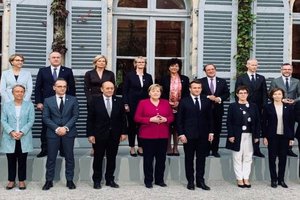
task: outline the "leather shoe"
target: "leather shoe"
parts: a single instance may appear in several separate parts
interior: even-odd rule
[[[20,181],[19,184],[19,189],[21,190],[25,190],[26,189],[26,185],[24,181]]]
[[[212,155],[217,158],[220,158],[221,157],[219,153],[217,152],[213,152]]]
[[[76,186],[73,181],[67,181],[66,186],[70,189],[76,189]]]
[[[254,152],[253,156],[260,157],[260,158],[264,158],[265,157],[264,154],[262,154],[259,150],[258,152]]]
[[[53,188],[53,182],[51,181],[46,181],[42,189],[43,190],[49,190],[52,186]]]
[[[135,157],[137,157],[137,153],[133,152],[135,153],[131,153],[130,151],[130,156]]]
[[[107,183],[106,181],[106,186],[109,186],[113,188],[119,188],[119,185],[113,181],[108,181]]]
[[[293,157],[298,157],[297,154],[296,154],[291,150],[293,149],[289,149],[287,153],[288,156]]]
[[[143,153],[138,151],[137,150],[137,154],[140,156],[143,156]]]
[[[271,181],[271,187],[273,188],[277,188],[277,182],[275,181]]]
[[[188,183],[187,185],[187,189],[190,190],[195,190],[195,186],[194,183]]]
[[[38,159],[39,158],[47,156],[47,151],[43,150],[38,154],[37,155]]]
[[[96,189],[101,189],[101,183],[99,182],[94,182],[93,188]]]
[[[6,185],[6,190],[10,190],[14,188],[15,186],[15,182],[9,182],[7,186]]]
[[[200,182],[195,185],[199,188],[202,188],[204,190],[210,190],[210,187],[208,186],[203,182]]]
[[[152,183],[148,183],[144,185],[146,186],[145,187],[149,189],[153,188],[153,187]]]
[[[288,188],[288,187],[284,181],[280,181],[279,180],[278,185],[280,185],[284,188]]]
[[[162,187],[168,187],[166,186],[168,185],[163,182],[159,182],[161,183],[156,183],[154,184]]]

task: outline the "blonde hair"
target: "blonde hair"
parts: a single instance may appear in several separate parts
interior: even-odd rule
[[[157,88],[159,89],[162,94],[163,90],[163,89],[161,85],[157,84],[151,84],[153,85],[149,86],[148,91],[148,93],[153,90]]]
[[[23,61],[24,63],[24,56],[21,54],[12,54],[9,58],[9,62],[12,66],[12,62],[16,57],[20,57]]]
[[[95,67],[96,69],[96,64],[99,59],[104,59],[107,66],[107,58],[103,55],[99,55],[95,56],[95,58],[93,60],[94,69]]]
[[[138,61],[139,60],[144,60],[145,62],[145,67],[146,69],[146,65],[147,63],[146,58],[142,56],[139,56],[135,58],[133,62],[134,68],[135,70],[136,68],[136,64]]]

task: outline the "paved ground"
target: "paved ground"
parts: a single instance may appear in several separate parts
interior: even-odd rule
[[[104,186],[99,190],[93,190],[91,182],[77,182],[77,190],[68,190],[63,182],[55,182],[54,187],[47,191],[43,191],[41,190],[43,183],[41,182],[28,182],[27,186],[27,190],[21,191],[18,189],[14,189],[9,191],[5,190],[6,182],[0,182],[0,200],[12,200],[16,199],[29,200],[53,200],[51,199],[60,200],[82,200],[84,199],[91,200],[95,199],[112,200],[120,199],[125,200],[171,200],[176,199],[184,200],[182,199],[212,200],[216,199],[221,200],[231,200],[235,199],[242,200],[270,200],[300,200],[300,182],[287,182],[289,188],[285,189],[281,187],[275,189],[271,188],[269,182],[262,181],[252,182],[252,188],[248,189],[239,188],[232,183],[221,181],[207,181],[208,185],[211,187],[211,191],[204,191],[198,188],[194,191],[187,190],[184,183],[172,182],[167,182],[168,187],[162,188],[158,186],[154,186],[154,188],[150,189],[145,188],[142,183],[132,182],[119,182],[120,186],[119,190]]]

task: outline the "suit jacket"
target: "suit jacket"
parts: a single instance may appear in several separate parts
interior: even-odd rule
[[[169,75],[162,77],[161,83],[160,83],[163,88],[163,92],[161,97],[165,99],[169,100],[170,90],[170,86],[171,76]],[[181,94],[181,98],[183,98],[189,95],[189,78],[187,76],[181,75],[180,74],[180,78],[182,86]]]
[[[77,134],[77,132],[75,124],[79,116],[79,111],[78,102],[76,98],[76,97],[70,95],[66,95],[63,109],[62,114],[59,110],[59,108],[56,100],[56,96],[53,96],[45,99],[44,104],[44,108],[42,114],[42,118],[47,127],[47,131],[46,134],[48,138],[55,138],[59,137],[55,132],[55,130],[59,127],[64,126],[68,128],[69,130],[67,134],[65,135],[68,137],[75,137]]]
[[[150,74],[146,73],[144,74],[143,79],[143,87],[141,86],[139,77],[136,73],[136,71],[132,71],[127,73],[125,79],[123,87],[123,98],[124,104],[128,104],[130,108],[130,113],[134,114],[136,110],[138,104],[140,100],[148,98],[148,90],[149,86],[153,84],[152,76]]]
[[[278,120],[274,104],[272,103],[271,103],[264,106],[263,115],[262,121],[263,119],[262,127],[262,131],[263,137],[270,138],[276,137]],[[294,131],[295,119],[294,110],[292,105],[284,104],[283,105],[283,117],[282,115],[283,121],[283,133],[284,137],[290,140],[294,140]]]
[[[2,108],[1,121],[3,128],[3,136],[2,138],[0,151],[6,153],[14,153],[15,151],[15,147],[16,141],[10,136],[10,132],[17,129],[17,120],[14,100],[9,102],[5,103],[4,104]],[[22,151],[23,153],[32,151],[33,150],[32,141],[32,131],[31,129],[33,125],[35,118],[34,106],[33,106],[32,102],[28,101],[23,101],[21,107],[19,122],[19,131],[23,132],[23,136],[21,138],[21,145]]]
[[[261,113],[263,107],[267,102],[268,98],[266,82],[265,77],[256,73],[255,81],[255,85],[253,87],[251,81],[249,78],[248,74],[247,73],[238,77],[235,86],[235,92],[237,88],[237,87],[243,85],[244,85],[248,86],[249,90],[249,92],[248,101],[254,103],[258,106],[259,112]]]
[[[222,117],[224,113],[224,101],[225,101],[229,98],[230,94],[226,80],[218,77],[216,77],[216,86],[214,95],[221,98],[221,103],[218,103],[212,102],[213,115],[214,117],[212,118],[216,121],[222,121]],[[201,94],[207,96],[212,94],[210,90],[208,81],[207,77],[203,77],[205,78],[201,78],[200,81],[202,84],[202,90]],[[222,123],[216,123],[217,127],[214,128],[217,133],[221,132]]]
[[[7,102],[14,100],[14,98],[12,94],[12,87],[16,85],[17,84],[23,85],[25,88],[26,89],[24,99],[26,101],[31,101],[32,90],[33,88],[32,81],[32,77],[30,72],[26,70],[22,69],[21,70],[19,74],[18,79],[16,80],[12,69],[7,70],[2,72],[0,87],[1,85],[1,91],[2,101]]]
[[[195,105],[193,100],[191,96],[189,96],[182,99],[179,104],[178,109],[176,122],[177,126],[178,135],[184,135],[189,139],[203,139],[208,140],[208,135],[209,133],[213,133],[212,116],[211,105],[210,101],[205,97],[207,96],[201,96],[200,98],[201,106],[201,110],[199,110],[195,109]]]
[[[112,107],[111,116],[108,115],[102,94],[101,96],[96,96],[92,97],[91,103],[88,108],[87,129],[87,136],[94,136],[100,139],[107,139],[112,138],[116,140],[119,140],[121,134],[126,134],[126,119],[124,105],[122,99],[113,95],[112,100]]]
[[[51,68],[49,65],[48,67],[44,67],[39,69],[37,76],[35,87],[35,102],[36,104],[44,102],[45,98],[51,97],[51,96],[55,95],[55,91],[53,90],[54,80],[52,75]],[[66,94],[70,95],[75,96],[76,91],[75,88],[75,81],[72,70],[69,68],[62,66],[61,65],[58,77],[63,78],[67,81],[68,88]]]
[[[235,102],[229,105],[227,119],[227,126],[228,134],[226,144],[226,148],[236,151],[240,150],[241,137],[243,130],[242,131],[243,121],[243,112],[240,108],[240,107],[239,103]],[[249,103],[249,106],[247,110],[252,120],[251,121],[251,129],[253,138],[259,138],[260,136],[260,120],[259,113],[257,105],[253,103]],[[228,138],[230,138],[231,137],[235,137],[235,142],[233,143],[229,142]]]
[[[270,85],[270,89],[268,90],[271,90],[276,87],[279,88],[283,89],[285,92],[285,98],[287,98],[294,99],[296,102],[300,100],[300,81],[298,79],[294,78],[291,77],[290,80],[289,90],[287,92],[285,84],[281,76],[277,78],[273,79]]]
[[[103,82],[107,81],[111,81],[114,85],[115,83],[115,76],[113,72],[108,70],[105,70],[104,69],[101,80],[95,68],[94,70],[87,71],[84,78],[84,89],[87,100],[89,102],[91,101],[92,95],[101,95],[102,93],[100,89],[101,86]]]

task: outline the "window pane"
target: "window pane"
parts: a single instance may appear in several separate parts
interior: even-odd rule
[[[119,0],[118,5],[118,7],[123,7],[138,8],[147,8],[147,0]]]
[[[292,59],[295,60],[295,59],[300,60],[300,25],[296,24],[293,24],[293,42],[292,55]]]
[[[157,21],[156,24],[156,37],[155,56],[158,57],[181,57],[182,55],[182,49],[184,34],[184,22],[168,21]]]
[[[299,79],[300,79],[300,62],[292,62],[293,68],[293,73],[292,77]]]
[[[185,9],[185,4],[183,0],[157,0],[157,9]]]
[[[294,12],[300,12],[300,1],[298,0],[299,1],[296,0],[294,4],[293,11]]]
[[[118,20],[117,35],[117,56],[146,56],[147,28],[147,21],[141,20]]]

